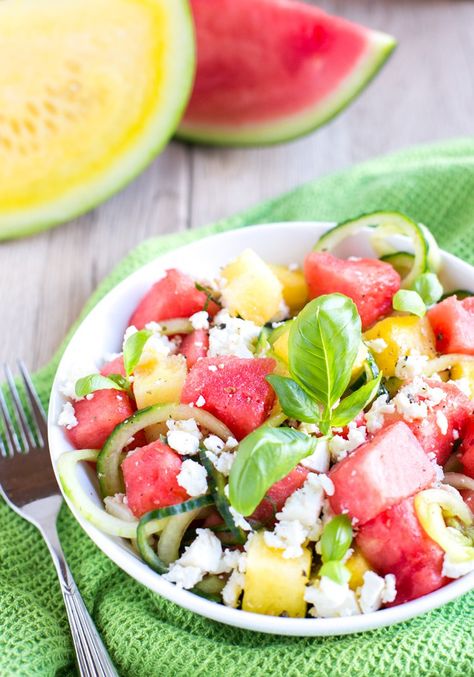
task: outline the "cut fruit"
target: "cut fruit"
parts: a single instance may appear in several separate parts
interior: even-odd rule
[[[65,221],[91,208],[108,197],[137,175],[163,147],[175,130],[189,95],[194,71],[194,45],[192,23],[187,0],[68,0],[44,0],[40,3],[29,0],[0,2],[0,63],[9,65],[0,71],[0,183],[0,239],[28,234]]]
[[[214,3],[207,0],[191,0],[196,29],[198,60],[196,82],[190,102],[178,132],[179,136],[188,140],[217,144],[249,145],[281,142],[305,134],[322,125],[343,109],[366,85],[381,67],[395,47],[395,40],[388,35],[371,30],[341,18],[329,15],[318,8],[304,3],[285,0],[220,0],[218,12]]]

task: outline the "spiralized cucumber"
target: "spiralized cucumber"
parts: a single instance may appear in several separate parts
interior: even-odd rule
[[[61,455],[57,462],[58,474],[64,493],[84,518],[102,531],[111,535],[132,539],[136,537],[137,533],[138,520],[134,522],[123,520],[109,514],[103,509],[97,506],[87,493],[82,488],[77,477],[77,464],[83,461],[96,462],[99,455],[99,450],[88,449],[84,450],[67,452]]]
[[[446,354],[436,358],[429,360],[423,369],[423,374],[428,377],[440,372],[451,369],[456,364],[467,362],[474,362],[474,356],[458,353],[454,353],[450,354]]]
[[[160,333],[164,335],[170,336],[178,334],[188,334],[193,332],[194,330],[192,323],[188,319],[182,318],[171,319],[162,321],[158,323],[161,329]]]
[[[152,425],[164,422],[168,419],[183,420],[194,418],[199,425],[225,440],[232,436],[231,432],[224,424],[211,414],[202,409],[182,404],[158,404],[138,411],[117,426],[108,438],[98,458],[97,465],[97,473],[101,490],[103,496],[114,495],[123,491],[123,481],[120,467],[122,459],[121,455],[129,440],[142,430]]]
[[[372,230],[371,241],[372,246],[379,257],[395,254],[397,250],[389,241],[392,236],[403,236],[409,238],[413,247],[414,259],[411,269],[402,279],[402,286],[406,288],[410,287],[418,276],[426,272],[438,272],[440,265],[440,256],[439,249],[431,233],[425,226],[416,223],[403,214],[396,212],[380,211],[369,214],[341,223],[330,230],[319,239],[314,248],[317,251],[331,251],[344,240],[348,237],[355,235],[367,228]]]
[[[385,255],[380,257],[380,260],[390,264],[399,274],[403,279],[410,272],[413,266],[415,258],[413,254],[407,252],[397,251],[397,252]]]

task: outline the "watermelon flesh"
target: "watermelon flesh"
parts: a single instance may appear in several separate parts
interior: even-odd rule
[[[348,513],[351,518],[357,520],[357,524],[364,524],[400,501],[431,485],[435,479],[434,467],[409,428],[403,422],[398,422],[378,432],[374,437],[332,468],[329,474],[335,489],[334,494],[329,499],[332,510],[336,513]]]
[[[95,391],[90,399],[85,398],[73,403],[74,413],[78,423],[70,429],[66,429],[66,435],[73,446],[77,449],[93,448],[98,449],[102,448],[107,438],[117,425],[133,414],[135,407],[126,393],[113,389],[106,389]]]
[[[201,395],[205,401],[202,407],[222,421],[239,441],[266,421],[274,402],[274,391],[264,378],[275,369],[275,360],[267,358],[240,358],[232,356],[222,356],[215,358],[206,358],[199,360],[187,375],[182,394],[182,402],[195,404]]]
[[[180,503],[190,498],[185,489],[178,484],[177,477],[181,470],[182,462],[181,457],[167,445],[158,440],[136,449],[127,456],[121,466],[123,473],[128,503],[129,508],[136,517],[140,517],[144,514],[152,510]]]
[[[123,355],[120,355],[115,358],[105,363],[100,370],[100,374],[104,376],[109,376],[113,374],[118,374],[126,378],[126,373],[124,364]]]
[[[325,252],[312,252],[306,256],[304,264],[304,271],[309,290],[310,298],[315,298],[319,296],[336,292],[346,295],[353,300],[361,317],[362,327],[365,330],[379,319],[392,311],[392,301],[394,294],[400,289],[400,276],[390,264],[373,259],[343,260]]]
[[[288,475],[272,485],[261,502],[250,517],[250,518],[265,525],[269,525],[275,522],[275,516],[277,512],[281,511],[287,499],[297,490],[301,488],[306,480],[309,470],[301,465],[297,465]]]
[[[357,546],[372,567],[381,575],[394,574],[396,578],[397,597],[392,604],[396,605],[415,599],[438,589],[450,581],[442,573],[444,550],[426,534],[416,515],[413,498],[408,498],[382,513],[361,527],[356,537]]]
[[[184,337],[178,351],[185,356],[188,368],[191,369],[197,361],[207,356],[209,345],[209,334],[207,330],[196,330]]]
[[[219,0],[218,6],[211,0],[191,0],[196,32],[198,60],[194,89],[178,134],[183,138],[210,143],[252,144],[277,142],[309,132],[333,117],[358,94],[381,67],[395,46],[393,38],[324,12],[318,8],[304,3],[285,0]]]
[[[442,389],[446,396],[439,404],[429,409],[426,418],[409,420],[400,413],[384,414],[384,423],[388,425],[398,421],[404,421],[413,433],[427,454],[434,454],[438,463],[444,465],[452,451],[454,443],[458,437],[463,435],[464,429],[474,408],[474,404],[456,385],[430,379],[424,380],[432,388]],[[440,413],[444,417],[442,421],[446,423],[446,430],[442,429],[439,417]],[[414,396],[415,402],[423,401],[423,396]]]
[[[146,324],[153,321],[157,322],[177,318],[188,318],[195,313],[203,310],[208,300],[206,294],[196,288],[194,280],[189,276],[176,269],[168,269],[163,278],[156,282],[140,301],[129,321],[129,326],[134,326],[139,330],[144,328]],[[208,313],[212,316],[219,310],[215,303],[211,302],[207,306]]]
[[[471,417],[465,429],[461,446],[459,450],[460,460],[464,473],[474,479],[474,417]]]
[[[474,297],[468,297],[459,301],[455,296],[451,296],[432,307],[428,312],[428,317],[435,335],[437,350],[442,353],[460,353],[474,356]]]

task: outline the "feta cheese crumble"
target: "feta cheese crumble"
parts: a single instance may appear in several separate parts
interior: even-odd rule
[[[203,407],[206,403],[206,402],[205,398],[201,395],[197,398],[196,402],[196,406],[199,407]]]
[[[395,368],[395,376],[402,380],[409,380],[422,374],[430,358],[424,355],[410,354],[411,355],[402,356],[398,359]]]
[[[168,431],[167,442],[170,447],[181,455],[191,456],[197,454],[199,450],[199,440],[193,434],[178,430]]]
[[[436,423],[442,434],[444,436],[447,434],[449,425],[448,420],[445,414],[441,411],[437,411],[436,414]]]
[[[340,435],[335,435],[330,439],[328,444],[331,455],[335,462],[339,462],[360,446],[366,442],[367,438],[367,430],[365,426],[360,426],[358,427],[354,420],[348,426],[347,439]]]
[[[75,390],[76,382],[81,378],[98,372],[97,366],[92,361],[78,364],[75,364],[68,368],[64,376],[64,380],[59,387],[59,391],[67,398],[76,401],[78,401],[83,398],[77,396]]]
[[[396,593],[396,580],[394,574],[389,574],[384,577],[378,575],[372,571],[366,571],[363,576],[363,585],[357,589],[357,596],[360,608],[363,613],[371,613],[380,609],[384,603],[395,601]]]
[[[378,338],[374,339],[365,341],[366,346],[374,353],[379,354],[386,350],[388,346],[387,342],[382,338]]]
[[[193,542],[187,547],[179,559],[171,565],[169,571],[162,576],[166,580],[174,583],[179,587],[187,589],[194,587],[208,573],[218,574],[224,572],[226,568],[223,563],[222,558],[222,546],[220,541],[210,529],[200,529],[199,527],[196,531],[197,536]]]
[[[71,430],[73,428],[78,425],[78,421],[75,415],[75,411],[73,406],[70,402],[66,402],[63,406],[62,410],[58,418],[57,424],[60,426],[66,427],[67,430]]]
[[[458,578],[467,574],[474,570],[474,559],[462,562],[457,561],[450,557],[448,553],[446,553],[443,560],[442,575],[453,579]]]
[[[209,333],[209,346],[208,357],[214,357],[225,355],[233,355],[244,358],[253,357],[253,347],[255,342],[260,334],[261,328],[252,322],[237,318],[231,317],[226,309],[222,309],[214,318],[214,324]]]
[[[387,395],[380,395],[373,403],[369,411],[365,415],[367,432],[371,433],[375,433],[383,427],[384,423],[384,414],[391,414],[395,412],[395,405],[387,401]]]
[[[309,611],[310,616],[324,618],[333,618],[351,616],[360,614],[360,608],[355,593],[349,588],[348,584],[340,584],[325,576],[306,588],[304,598],[307,603],[314,605]]]
[[[200,311],[195,313],[189,318],[193,329],[198,330],[204,330],[209,329],[209,317],[207,311]]]
[[[206,493],[208,489],[207,476],[205,468],[200,464],[190,459],[186,459],[182,464],[181,469],[177,477],[178,484],[185,489],[189,496],[193,497],[200,496]]]
[[[328,471],[330,466],[330,456],[327,438],[320,438],[315,450],[310,456],[308,456],[301,461],[301,465],[315,472],[324,473]]]

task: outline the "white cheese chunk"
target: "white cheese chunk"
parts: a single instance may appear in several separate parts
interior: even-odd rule
[[[61,426],[66,427],[66,429],[70,430],[78,425],[78,421],[75,415],[75,411],[73,406],[70,402],[66,402],[63,406],[62,410],[58,418],[58,425]]]
[[[207,474],[205,468],[200,464],[190,459],[186,459],[182,464],[181,469],[177,477],[178,484],[185,489],[189,496],[193,497],[200,496],[206,493],[208,489]]]

